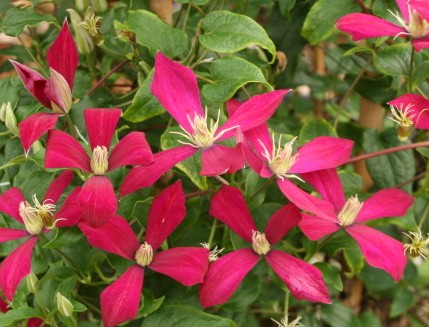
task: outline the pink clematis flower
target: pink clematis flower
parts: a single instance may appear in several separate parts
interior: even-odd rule
[[[83,221],[79,226],[92,246],[121,256],[135,263],[120,277],[103,291],[100,296],[102,316],[105,327],[111,327],[127,320],[133,319],[137,315],[143,284],[145,268],[164,274],[178,281],[185,286],[190,286],[202,282],[207,269],[209,252],[206,248],[184,247],[178,247],[159,252],[156,252],[161,245],[183,220],[186,214],[185,199],[180,180],[166,189],[155,198],[151,206],[149,213],[145,239],[144,244],[139,244],[138,240],[126,220],[119,216],[115,216],[99,228],[92,228]]]
[[[89,157],[86,151],[78,141],[65,132],[54,130],[49,131],[45,161],[45,168],[76,168],[86,172],[95,174],[85,182],[78,198],[78,202],[81,208],[83,217],[94,227],[100,226],[116,213],[117,207],[117,201],[113,186],[109,179],[103,175],[108,172],[122,166],[131,165],[150,165],[153,161],[153,155],[143,132],[131,132],[121,139],[109,155],[109,149],[114,132],[121,115],[121,109],[89,108],[83,112],[93,158]]]
[[[300,228],[309,239],[316,240],[335,232],[342,228],[356,241],[369,265],[387,271],[396,282],[401,278],[407,261],[404,251],[403,244],[375,229],[364,225],[366,221],[384,217],[392,217],[404,215],[413,203],[413,197],[402,190],[391,188],[379,191],[362,203],[356,196],[345,200],[339,176],[335,169],[307,173],[303,176],[321,195],[322,199],[314,198],[314,203],[296,201],[295,205],[312,214],[304,213],[303,218],[299,224]]]
[[[156,57],[155,64],[155,71],[151,91],[165,108],[179,124],[184,133],[177,133],[183,146],[168,150],[164,153],[159,155],[150,169],[149,178],[145,177],[147,168],[134,168],[126,178],[121,189],[121,196],[128,194],[151,183],[149,182],[156,174],[158,178],[166,171],[178,163],[193,155],[201,149],[202,161],[202,167],[200,174],[206,176],[215,176],[226,173],[236,172],[245,165],[240,147],[231,148],[217,143],[232,137],[238,128],[245,131],[265,122],[273,114],[285,95],[290,90],[280,90],[254,96],[240,106],[234,115],[229,118],[223,125],[219,127],[219,116],[216,122],[208,122],[207,112],[203,111],[196,77],[191,69],[169,59],[159,52]],[[154,176],[150,174],[156,172]]]
[[[30,273],[31,267],[31,258],[33,249],[39,238],[38,235],[55,227],[63,227],[75,225],[80,218],[80,211],[76,203],[76,199],[80,189],[76,188],[66,199],[61,209],[54,214],[55,208],[55,204],[65,189],[73,179],[73,171],[65,171],[58,176],[51,184],[45,196],[44,200],[41,204],[34,195],[33,198],[33,206],[25,200],[20,190],[14,187],[9,189],[0,196],[0,211],[9,215],[17,221],[24,225],[25,229],[4,228],[0,228],[0,242],[4,242],[21,238],[27,238],[25,242],[16,248],[2,263],[0,267],[0,288],[8,301],[12,301],[17,288],[21,280]]]
[[[336,167],[346,162],[350,157],[354,142],[347,139],[325,136],[317,137],[301,147],[294,154],[293,145],[297,137],[288,142],[282,144],[281,137],[277,141],[269,135],[268,125],[265,123],[254,128],[244,132],[240,137],[245,158],[250,167],[262,177],[266,178],[275,177],[282,193],[292,202],[306,200],[311,202],[311,197],[305,192],[292,183],[289,179],[294,179],[303,180],[297,175],[309,172]],[[229,101],[227,107],[230,114],[233,114],[238,105],[238,101]]]
[[[401,13],[401,15],[391,12],[394,17],[398,20],[399,26],[377,17],[368,14],[358,13],[349,14],[339,19],[335,26],[342,31],[351,34],[354,41],[363,39],[384,36],[396,36],[406,37],[410,36],[413,46],[416,51],[420,51],[424,48],[429,48],[429,23],[427,19],[429,18],[429,9],[427,5],[423,7],[422,1],[396,0],[398,6]]]
[[[391,113],[391,120],[398,124],[398,136],[401,141],[405,141],[411,133],[412,127],[429,130],[429,100],[428,100],[421,96],[416,94],[405,94],[387,103],[390,105]]]
[[[54,128],[57,122],[59,116],[68,112],[72,104],[72,96],[71,91],[73,87],[75,72],[77,68],[79,59],[76,45],[70,32],[67,21],[64,21],[61,31],[47,52],[47,60],[50,67],[50,78],[46,79],[37,72],[15,61],[11,61],[27,90],[44,106],[49,109],[53,110],[53,113],[37,113],[31,115],[18,124],[22,144],[27,155],[32,144],[47,131]]]
[[[200,302],[203,307],[207,307],[224,303],[231,297],[245,276],[258,262],[264,256],[268,264],[278,275],[297,299],[303,299],[314,302],[330,303],[330,296],[320,271],[315,267],[280,250],[271,249],[282,237],[300,221],[301,216],[297,208],[292,204],[285,205],[276,212],[269,221],[264,233],[259,232],[251,216],[242,193],[238,189],[228,186],[222,186],[218,192],[214,195],[211,201],[210,214],[227,225],[241,237],[252,245],[252,249],[248,248],[234,251],[223,256],[210,264],[205,280],[200,289]]]

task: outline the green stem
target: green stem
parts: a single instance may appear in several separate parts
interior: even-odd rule
[[[285,295],[284,312],[284,318],[286,322],[286,324],[288,323],[288,319],[289,303],[289,295],[290,293],[288,289],[285,290]]]
[[[379,156],[401,151],[412,149],[420,147],[429,147],[429,141],[424,141],[426,142],[420,142],[403,145],[387,149],[385,149],[378,151],[366,154],[365,154],[352,158],[343,164],[348,164],[356,162],[362,160],[364,160]]]
[[[75,131],[75,126],[69,114],[67,113],[65,114],[66,120],[68,125],[72,136],[77,139],[76,130]]]
[[[214,219],[211,229],[208,241],[209,247],[211,247],[214,237],[217,226],[217,219]]]
[[[421,229],[423,225],[426,220],[429,213],[429,200],[426,205],[423,213],[422,216],[421,220],[419,221],[418,228]]]
[[[192,3],[188,3],[188,4],[184,20],[182,27],[182,31],[185,31],[186,29],[187,23],[189,19],[191,7],[192,7]]]
[[[45,78],[48,78],[48,76],[47,72],[46,72],[41,64],[37,59],[25,45],[21,37],[19,36],[17,37],[19,41],[26,51],[31,58],[36,64],[40,70],[40,71]]]
[[[268,181],[263,184],[254,194],[251,195],[248,201],[249,202],[251,202],[258,194],[269,186],[275,179],[275,177],[271,177]]]
[[[363,66],[354,80],[345,94],[341,101],[339,105],[340,109],[339,109],[335,118],[334,127],[335,131],[337,129],[338,121],[341,113],[346,102],[359,81],[362,77],[365,72],[368,68],[372,60],[371,56],[366,62],[364,66]]]
[[[411,93],[413,92],[413,81],[414,67],[414,63],[415,51],[413,46],[412,49],[410,60],[409,74],[408,87],[408,92]]]

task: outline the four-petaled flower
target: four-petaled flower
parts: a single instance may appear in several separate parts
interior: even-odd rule
[[[94,174],[84,184],[78,198],[78,202],[82,211],[83,219],[87,220],[93,227],[100,226],[116,213],[117,207],[117,199],[111,182],[104,174],[119,167],[129,165],[150,165],[153,161],[153,155],[143,132],[132,132],[120,140],[109,155],[109,149],[114,132],[121,115],[121,109],[89,108],[83,112],[93,158],[89,157],[86,151],[78,141],[65,132],[54,130],[49,131],[45,161],[45,168],[77,168],[83,171]]]
[[[67,21],[64,21],[61,31],[47,52],[47,59],[50,69],[50,78],[46,79],[37,72],[15,61],[11,61],[20,77],[27,90],[45,107],[51,109],[55,113],[44,113],[42,112],[31,115],[19,123],[20,140],[27,155],[31,145],[47,131],[54,128],[57,122],[59,116],[68,112],[72,104],[72,96],[71,91],[73,87],[74,78],[78,63],[79,58],[76,45],[70,32]]]
[[[357,13],[349,14],[340,18],[336,23],[336,27],[342,31],[352,35],[353,40],[358,40],[383,36],[398,36],[405,37],[410,36],[413,46],[416,51],[420,51],[424,48],[429,48],[429,7],[421,4],[421,1],[395,0],[400,10],[402,17],[398,14],[394,13],[391,14],[398,20],[400,26],[391,23],[385,20],[369,14]]]
[[[65,189],[73,179],[73,171],[65,171],[58,176],[50,185],[41,204],[34,195],[33,197],[34,205],[26,201],[21,191],[15,187],[11,188],[0,195],[0,212],[6,213],[17,221],[25,226],[25,229],[4,228],[0,228],[0,242],[4,242],[21,238],[28,237],[28,239],[14,250],[2,263],[0,267],[0,288],[7,300],[12,301],[16,290],[21,280],[31,272],[31,258],[33,249],[39,238],[39,234],[55,227],[63,227],[75,225],[80,219],[80,211],[76,203],[76,199],[80,189],[76,188],[66,199],[61,209],[54,214],[55,208],[55,204]]]
[[[320,271],[311,265],[282,251],[270,248],[280,241],[282,237],[300,221],[301,216],[297,208],[292,204],[285,205],[276,212],[269,221],[263,233],[259,232],[251,216],[241,191],[229,186],[222,186],[220,190],[214,195],[211,201],[210,214],[227,225],[236,233],[246,241],[251,244],[252,248],[241,249],[228,253],[210,264],[205,280],[200,289],[200,302],[203,307],[207,307],[224,303],[231,297],[245,276],[259,261],[262,256],[285,284],[297,299],[303,299],[314,302],[330,303],[330,296]]]
[[[403,216],[413,203],[413,197],[404,191],[398,189],[390,188],[379,191],[363,202],[355,196],[345,200],[344,194],[338,174],[335,169],[306,173],[302,176],[321,194],[322,199],[312,197],[316,200],[312,204],[307,201],[298,201],[294,202],[297,206],[312,214],[302,213],[303,218],[298,226],[310,240],[317,240],[342,228],[356,241],[369,265],[386,270],[397,282],[402,276],[407,260],[404,252],[402,243],[373,228],[364,225],[365,221],[386,217]]]
[[[145,267],[168,276],[187,286],[202,283],[206,272],[209,260],[209,250],[201,247],[177,247],[158,252],[159,247],[184,219],[186,213],[185,202],[185,196],[183,192],[181,182],[177,182],[166,189],[155,198],[150,208],[145,238],[141,245],[127,222],[119,216],[115,216],[99,228],[93,228],[83,222],[79,225],[91,245],[101,249],[121,256],[136,263],[126,270],[124,274],[104,290],[100,296],[102,316],[105,327],[113,327],[120,323],[135,317],[138,310],[142,291]]]

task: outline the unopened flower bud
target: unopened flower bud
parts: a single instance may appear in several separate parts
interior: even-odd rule
[[[260,233],[259,231],[253,231],[252,234],[252,247],[255,252],[260,255],[264,255],[267,254],[270,250],[270,245],[267,239],[266,238],[264,233]]]
[[[36,292],[36,288],[38,281],[38,279],[36,275],[31,271],[29,275],[27,276],[26,280],[27,284],[27,288],[29,292],[35,294]]]
[[[108,5],[106,1],[107,0],[90,0],[91,4],[91,6],[93,6],[96,12],[100,12],[100,13],[104,12],[108,9]]]
[[[82,19],[80,16],[75,10],[71,9],[67,9],[68,13],[69,12],[73,28],[75,32],[76,43],[78,48],[79,53],[86,54],[90,53],[94,50],[94,45],[93,41],[91,37],[88,33],[83,27],[79,25],[82,21]]]
[[[55,100],[55,102],[52,101],[51,103],[53,111],[60,114],[68,113],[72,105],[72,95],[71,90],[67,82],[63,76],[52,68],[50,70],[51,75],[48,81],[49,92],[51,96],[51,98]]]
[[[74,308],[72,303],[64,296],[60,293],[59,292],[56,294],[57,306],[58,310],[60,313],[62,315],[66,317],[70,317],[73,313]]]
[[[6,102],[8,103],[3,103],[0,107],[0,120],[4,122],[8,130],[14,134],[15,135],[19,134],[18,133],[17,121],[13,110],[10,102]]]
[[[108,169],[108,152],[106,147],[104,146],[96,146],[93,150],[93,156],[90,163],[90,166],[92,170],[95,175],[104,175],[105,173]]]
[[[146,242],[144,242],[139,248],[136,253],[135,255],[135,259],[137,264],[143,267],[150,265],[153,259],[153,250],[151,245],[150,245]]]
[[[88,8],[89,4],[89,0],[75,0],[75,5],[78,11],[83,12]]]

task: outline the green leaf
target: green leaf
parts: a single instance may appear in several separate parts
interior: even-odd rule
[[[200,36],[200,41],[202,45],[211,50],[222,53],[234,53],[244,49],[251,45],[257,45],[269,51],[272,56],[271,63],[275,60],[276,52],[275,46],[264,29],[256,22],[247,16],[241,15],[226,11],[216,11],[209,14],[204,18],[203,23],[204,34]]]
[[[184,4],[186,3],[190,3],[201,6],[202,5],[203,5],[209,2],[209,0],[176,0],[175,2]]]
[[[173,28],[164,22],[156,15],[148,11],[142,10],[135,11],[130,11],[127,18],[123,24],[136,34],[136,39],[137,43],[148,48],[153,57],[157,53],[155,52],[160,51],[168,57],[180,57],[184,56],[188,49],[187,36],[183,31]]]
[[[322,272],[324,279],[328,286],[330,286],[334,288],[339,291],[343,291],[343,285],[339,273],[338,269],[336,269],[332,266],[327,263],[323,262],[319,262],[314,265]]]
[[[374,61],[374,64],[378,70],[382,73],[386,75],[395,76],[407,76],[409,73],[409,66],[412,48],[410,44],[396,44],[378,51]]]
[[[55,17],[51,15],[45,15],[37,13],[33,8],[28,8],[22,9],[16,8],[12,8],[7,11],[5,16],[3,20],[3,24],[2,28],[4,33],[11,36],[17,36],[21,34],[26,25],[35,26],[44,21],[49,23],[53,23],[59,25]]]
[[[289,14],[293,7],[295,6],[296,0],[280,0],[278,1],[281,13],[285,16],[289,16]]]
[[[175,166],[185,173],[191,180],[196,186],[202,190],[206,190],[208,187],[206,177],[202,176],[198,173],[201,169],[201,153],[196,153],[186,160],[179,163]],[[177,147],[184,145],[180,143],[179,144],[177,135],[170,132],[183,132],[179,126],[169,127],[162,135],[161,138],[161,149],[165,150]]]
[[[142,122],[156,116],[163,114],[165,110],[155,97],[151,94],[150,88],[152,83],[153,73],[153,69],[149,75],[142,84],[134,97],[132,102],[125,112],[122,117],[128,121],[135,123]]]
[[[214,61],[210,64],[210,70],[211,78],[215,82],[212,84],[207,84],[203,86],[202,91],[203,96],[210,102],[222,103],[225,102],[231,98],[239,88],[249,83],[262,83],[268,90],[272,90],[271,85],[266,80],[263,74],[259,68],[253,64],[239,57],[227,57],[225,58],[221,58]]]
[[[6,163],[0,166],[0,170],[2,170],[15,165],[18,165],[26,163],[28,160],[24,155],[20,155],[10,160]]]
[[[5,327],[13,324],[13,326],[17,326],[17,322],[24,319],[35,318],[41,318],[44,316],[43,315],[40,311],[33,308],[28,307],[24,307],[22,308],[14,309],[6,312],[6,313],[0,315],[0,325]]]
[[[420,147],[415,149],[422,155],[427,158],[429,158],[429,148],[424,147]]]
[[[353,172],[345,171],[340,171],[339,175],[344,192],[347,198],[356,194],[360,191],[362,190],[363,185],[363,181],[361,176],[360,175]]]
[[[395,292],[392,305],[391,306],[389,314],[389,317],[394,318],[399,316],[404,313],[415,304],[416,300],[412,291],[405,288],[398,288]]]
[[[142,327],[180,327],[199,326],[222,327],[236,327],[235,322],[229,319],[218,316],[207,314],[202,311],[186,305],[165,305],[159,310],[145,319],[143,323]]]
[[[61,247],[66,246],[71,246],[81,239],[82,238],[82,234],[79,229],[71,227],[67,228],[57,228],[55,237],[49,242],[44,245],[43,247],[48,249],[52,249]]]
[[[311,45],[315,45],[331,36],[335,29],[335,22],[341,17],[349,13],[361,11],[355,0],[343,0],[333,3],[332,0],[318,0],[312,7],[306,18],[301,34],[309,41]]]
[[[336,137],[338,135],[332,125],[328,123],[325,119],[312,119],[306,122],[305,122],[301,130],[299,137],[300,142],[307,142],[313,139],[318,136],[323,136],[323,135]]]
[[[367,166],[377,188],[381,189],[395,186],[409,180],[415,176],[415,161],[412,150],[408,150],[406,151],[401,151],[381,156],[379,156],[366,160]],[[374,129],[369,129],[364,132],[363,139],[363,147],[365,152],[368,153],[379,151],[387,148],[391,148],[403,144],[398,140],[395,128],[391,128],[380,134]],[[412,187],[412,183],[409,183],[401,188],[411,193]]]
[[[376,327],[382,327],[382,324],[379,317],[372,312],[370,311],[365,311],[364,313],[357,317],[358,318],[358,322],[360,327],[369,327],[367,326]]]
[[[372,101],[379,104],[384,104],[388,101],[395,97],[396,91],[391,87],[393,79],[389,76],[382,76],[375,78],[373,77],[369,78],[364,76],[361,77],[356,85],[354,90],[363,97]],[[346,74],[345,80],[351,85],[352,85],[356,78],[356,75]]]
[[[322,305],[322,319],[328,326],[335,327],[350,327],[355,326],[355,318],[352,309],[338,302],[335,302],[330,305]]]

